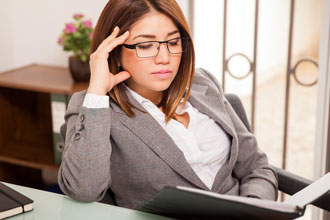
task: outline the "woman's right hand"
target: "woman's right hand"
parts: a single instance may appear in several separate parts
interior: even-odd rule
[[[128,39],[129,33],[128,31],[118,37],[117,36],[119,32],[119,28],[116,26],[111,35],[106,38],[98,47],[96,51],[90,56],[90,66],[91,74],[90,81],[87,93],[98,95],[106,95],[114,86],[123,81],[129,78],[130,76],[129,72],[125,71],[120,72],[116,74],[112,74],[109,69],[108,62],[109,53],[116,47],[124,43]]]

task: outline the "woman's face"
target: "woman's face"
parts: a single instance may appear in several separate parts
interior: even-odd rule
[[[125,81],[130,88],[142,96],[151,100],[155,100],[160,101],[162,92],[168,88],[175,77],[179,69],[181,58],[181,54],[170,54],[165,43],[160,45],[159,51],[156,57],[142,58],[138,57],[135,50],[122,47],[120,62],[122,68],[130,73],[131,77]],[[147,41],[164,41],[179,37],[180,37],[179,30],[170,18],[165,15],[158,12],[153,11],[148,13],[135,23],[133,25],[130,30],[130,34],[125,44],[134,44]]]

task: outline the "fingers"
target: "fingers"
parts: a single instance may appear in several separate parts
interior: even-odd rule
[[[105,49],[108,53],[112,51],[113,49],[119,45],[123,44],[128,38],[129,36],[129,31],[126,31],[125,33],[118,37],[117,37],[110,41],[105,45]]]
[[[119,33],[120,30],[118,26],[116,26],[112,32],[105,40],[106,41],[110,41],[114,39]]]
[[[123,72],[120,72],[114,75],[114,81],[115,79],[114,85],[116,85],[124,81],[130,77],[131,76],[129,72],[125,71],[121,71]]]
[[[110,53],[113,49],[119,45],[123,44],[127,39],[129,36],[129,31],[127,31],[123,34],[118,37],[117,37],[120,31],[119,27],[116,26],[112,33],[101,43],[98,49],[99,51],[100,52],[104,54],[106,53]]]
[[[120,31],[119,27],[117,25],[112,32],[108,37],[104,39],[102,43],[105,44],[111,41],[117,37]]]

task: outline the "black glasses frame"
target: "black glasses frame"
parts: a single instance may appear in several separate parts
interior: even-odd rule
[[[132,49],[134,49],[136,52],[136,54],[139,58],[136,48],[138,45],[146,43],[159,43],[158,50],[157,54],[153,56],[145,57],[140,57],[141,58],[145,58],[154,57],[158,55],[160,47],[160,45],[166,43],[166,46],[170,54],[180,54],[185,52],[187,48],[185,47],[183,51],[179,53],[172,53],[169,48],[168,45],[169,41],[175,40],[177,39],[186,40],[187,42],[191,39],[188,37],[180,37],[176,38],[170,39],[166,41],[147,41],[141,42],[134,44],[122,44],[125,48]]]

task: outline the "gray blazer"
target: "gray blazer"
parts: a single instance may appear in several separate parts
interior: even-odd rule
[[[65,117],[66,122],[61,129],[61,135],[65,141],[65,145],[58,177],[59,186],[65,194],[75,199],[85,201],[99,201],[111,192],[116,204],[123,207],[134,208],[144,201],[148,199],[167,185],[174,186],[178,185],[208,190],[207,186],[200,180],[186,160],[182,152],[166,132],[150,114],[134,110],[136,116],[131,118],[114,102],[110,100],[110,108],[90,109],[82,106],[86,91],[74,93],[71,99]],[[265,199],[273,200],[277,198],[277,176],[274,170],[269,166],[266,155],[259,150],[255,137],[247,130],[223,95],[220,85],[212,75],[203,69],[196,69],[196,71],[189,102],[202,113],[207,115],[220,125],[231,137],[232,144],[229,158],[217,173],[211,191],[223,194],[250,196]],[[140,109],[144,108],[128,93],[129,101]]]

